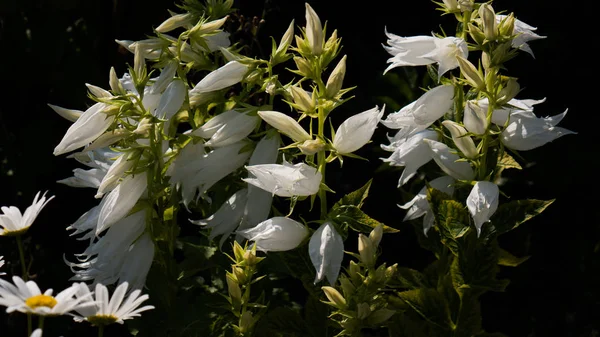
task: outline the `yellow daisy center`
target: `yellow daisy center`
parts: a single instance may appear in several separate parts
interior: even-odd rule
[[[116,316],[112,315],[93,315],[95,316],[90,316],[86,318],[90,323],[96,326],[102,326],[111,324],[116,322],[118,319]]]
[[[2,236],[13,237],[25,234],[28,231],[29,227],[11,231],[5,229],[2,234],[0,234]]]
[[[35,309],[39,307],[44,307],[53,308],[57,303],[56,299],[54,297],[46,295],[39,295],[28,298],[25,302],[26,305],[33,309]]]

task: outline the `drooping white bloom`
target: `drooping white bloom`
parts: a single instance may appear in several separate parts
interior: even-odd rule
[[[3,261],[3,256],[0,256],[0,269],[5,263],[4,259]],[[5,274],[4,272],[0,272],[0,276],[2,275],[6,275]]]
[[[142,194],[146,190],[147,184],[147,172],[143,172],[138,174],[126,176],[119,185],[103,198],[100,204],[100,210],[96,232],[98,234],[110,227],[110,226],[126,216],[129,211],[134,207]]]
[[[107,171],[100,168],[94,168],[86,170],[79,168],[75,168],[77,169],[73,169],[73,176],[57,181],[57,183],[64,184],[68,186],[80,188],[86,187],[93,188],[98,188],[105,176]]]
[[[200,127],[189,134],[208,139],[214,136],[216,132],[222,128],[226,125],[229,124],[241,114],[235,110],[229,110],[221,113],[213,117],[205,123]]]
[[[246,166],[249,173],[253,174],[257,178],[245,178],[243,180],[275,195],[284,197],[301,196],[309,196],[315,194],[319,191],[322,175],[317,169],[304,163],[292,164],[284,160],[283,164],[269,164]]]
[[[478,181],[472,189],[466,201],[467,207],[474,220],[474,224],[476,228],[478,237],[480,234],[482,225],[490,219],[497,209],[499,204],[499,189],[497,185],[488,181]]]
[[[79,284],[75,284],[52,297],[53,290],[49,289],[42,293],[37,284],[33,281],[24,282],[18,275],[12,278],[14,285],[0,278],[0,305],[7,307],[6,312],[11,313],[17,311],[24,313],[29,313],[41,316],[54,316],[63,315],[79,309],[96,305],[89,296],[77,298],[73,297],[79,288]]]
[[[205,144],[205,146],[213,147],[221,147],[235,143],[247,137],[256,127],[260,120],[259,116],[251,116],[245,113],[237,112],[235,116],[234,116],[216,130],[216,131]]]
[[[461,158],[456,154],[451,152],[451,149],[446,145],[440,142],[427,139],[423,139],[429,146],[433,155],[433,159],[444,172],[456,179],[461,180],[473,180],[475,176],[475,173],[470,164],[465,161],[457,161]]]
[[[394,138],[390,139],[393,143],[389,145],[380,145],[384,150],[393,151],[392,155],[388,158],[382,158],[383,161],[395,166],[405,166],[398,183],[398,187],[403,185],[414,176],[419,168],[424,165],[432,159],[431,151],[429,147],[424,141],[423,139],[438,140],[438,133],[432,130],[423,130],[411,136],[407,139],[402,138],[397,140]]]
[[[470,136],[466,136],[467,130],[462,126],[455,122],[448,120],[446,120],[441,123],[450,131],[453,140],[455,144],[462,153],[468,158],[472,159],[478,156],[478,152],[473,140]]]
[[[271,251],[286,251],[296,248],[309,234],[308,229],[302,224],[294,220],[284,217],[274,217],[259,223],[256,227],[236,232],[250,241],[255,241],[257,250],[266,252]]]
[[[192,89],[190,94],[197,94],[214,91],[226,88],[242,81],[242,80],[248,71],[248,66],[236,61],[231,61],[212,72],[205,77]]]
[[[82,215],[72,224],[65,229],[75,231],[69,235],[72,236],[81,234],[85,234],[81,237],[77,240],[93,240],[96,236],[95,230],[97,226],[100,209],[99,205],[93,207]]]
[[[108,148],[102,148],[94,150],[86,151],[72,154],[67,158],[74,158],[79,162],[91,168],[91,169],[86,170],[79,168],[73,169],[74,176],[57,181],[58,182],[73,187],[85,187],[98,188],[111,166],[114,162],[114,158],[118,156],[118,152],[113,151]]]
[[[251,155],[251,151],[243,151],[241,150],[249,144],[245,141],[241,141],[230,145],[219,147],[208,153],[197,157],[190,156],[180,157],[175,160],[176,169],[171,172],[171,183],[177,185],[181,190],[183,202],[186,206],[193,200],[197,190],[199,196],[204,196],[205,192],[220,180],[242,166]],[[192,146],[191,152],[195,152],[193,149],[198,146],[203,146],[202,142],[197,144],[188,144],[186,147]]]
[[[190,220],[191,223],[212,229],[209,236],[210,241],[219,235],[223,235],[220,241],[221,246],[233,231],[238,227],[243,216],[245,207],[247,203],[248,189],[241,189],[232,195],[216,212],[216,213],[205,219],[199,220]]]
[[[320,19],[316,13],[311,6],[307,3],[305,3],[306,11],[305,10],[306,26],[306,38],[308,42],[308,45],[314,55],[320,55],[323,51],[324,36],[322,27]]]
[[[539,39],[543,39],[547,36],[540,36],[534,32],[537,28],[529,25],[517,19],[514,19],[514,25],[513,34],[516,35],[513,39],[511,43],[512,47],[515,48],[520,49],[528,53],[532,56],[534,56],[533,52],[527,42]],[[498,14],[496,17],[496,21],[499,23],[503,21],[507,16]]]
[[[270,125],[286,135],[292,139],[296,142],[303,142],[307,140],[311,140],[312,138],[296,120],[290,117],[285,114],[275,111],[259,111],[258,114],[262,119]]]
[[[387,42],[389,46],[383,46],[393,57],[386,61],[391,64],[384,72],[384,74],[391,69],[402,66],[418,66],[438,63],[438,77],[440,77],[448,71],[458,67],[458,63],[456,56],[468,57],[468,48],[466,43],[462,38],[452,37],[441,38],[429,36],[402,37],[386,32],[388,38]]]
[[[386,119],[381,121],[382,124],[391,129],[402,129],[395,137],[397,139],[410,137],[420,131],[424,130],[440,118],[451,109],[453,104],[454,88],[450,85],[440,85],[428,91],[415,101],[407,105],[397,112],[388,115]]]
[[[248,190],[247,201],[244,210],[244,214],[239,229],[244,229],[252,227],[267,219],[271,209],[273,194],[258,187],[248,183]],[[264,164],[270,164],[275,163],[277,158],[280,141],[279,134],[275,133],[271,135],[268,134],[259,141],[249,161],[249,166]],[[247,178],[254,178],[253,174],[249,173]]]
[[[213,35],[205,36],[204,35],[204,39],[207,46],[209,52],[214,52],[219,50],[222,48],[228,48],[231,44],[229,37],[231,35],[225,31],[221,31]]]
[[[144,287],[147,275],[154,259],[155,246],[150,234],[146,232],[131,245],[125,257],[119,273],[119,282],[127,282],[131,285],[131,289],[140,289]]]
[[[98,198],[102,196],[103,194],[111,191],[118,186],[119,181],[127,171],[133,167],[134,162],[130,157],[129,153],[123,153],[114,161],[108,170],[105,174],[98,186],[97,185],[98,189],[96,197]]]
[[[403,221],[412,220],[424,216],[423,223],[423,229],[425,236],[433,225],[434,221],[434,215],[428,202],[427,197],[427,186],[424,186],[412,200],[403,205],[397,205],[403,209],[408,209]],[[454,185],[455,179],[449,176],[442,176],[431,181],[428,186],[447,194],[452,195],[454,191]]]
[[[309,254],[316,271],[315,284],[326,277],[331,285],[335,284],[339,274],[343,257],[344,244],[342,237],[338,234],[333,225],[329,222],[324,222],[313,234],[309,242]]]
[[[54,148],[54,155],[58,155],[63,154],[84,146],[90,143],[104,133],[113,122],[114,120],[114,116],[109,116],[103,112],[107,106],[103,103],[97,103],[88,109],[72,124],[59,144]]]
[[[533,117],[525,112],[521,112],[513,113],[510,118],[510,123],[502,133],[501,138],[503,144],[507,147],[514,150],[523,151],[534,149],[565,135],[571,134],[575,134],[575,132],[556,126],[566,115],[568,109],[561,114],[550,117],[541,118]]]
[[[160,97],[160,99],[157,108],[153,111],[153,115],[159,118],[163,119],[168,120],[178,112],[184,102],[187,91],[186,86],[183,81],[179,80],[175,80],[170,82]]]
[[[333,139],[333,146],[339,154],[351,153],[359,149],[367,143],[371,138],[384,112],[385,105],[381,110],[377,107],[352,116],[344,121],[337,130]]]
[[[40,192],[38,192],[34,198],[33,202],[22,215],[20,211],[17,207],[13,206],[8,207],[4,206],[0,208],[4,214],[0,214],[0,236],[4,236],[19,235],[25,233],[35,220],[38,215],[48,202],[54,198],[54,195],[47,199],[46,198],[46,191],[40,199]]]
[[[73,319],[78,322],[87,321],[95,325],[105,325],[113,323],[123,324],[125,319],[126,320],[141,316],[140,313],[149,310],[154,309],[154,306],[148,305],[140,307],[150,296],[144,295],[140,296],[141,290],[137,289],[133,291],[126,297],[129,284],[123,281],[115,290],[110,300],[107,287],[101,284],[97,283],[93,294],[85,283],[80,283],[79,291],[75,294],[77,298],[89,298],[95,295],[96,304],[92,307],[77,309]]]

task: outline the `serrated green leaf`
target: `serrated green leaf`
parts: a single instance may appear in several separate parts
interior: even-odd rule
[[[449,248],[454,255],[458,255],[461,242],[458,240],[466,235],[469,230],[469,214],[463,205],[458,201],[450,199],[450,196],[436,189],[428,188],[428,199],[435,218],[438,230],[443,244]]]
[[[409,268],[402,267],[398,267],[394,278],[390,281],[389,285],[396,288],[407,289],[429,288],[432,286],[428,281],[426,276],[420,272],[416,270]]]
[[[504,152],[502,156],[499,160],[497,164],[499,166],[503,167],[504,169],[508,169],[512,168],[520,170],[522,170],[521,166],[511,155],[506,152]]]
[[[554,199],[548,201],[531,199],[527,199],[525,200],[520,200],[512,201],[502,205],[500,205],[495,213],[491,218],[491,225],[493,229],[488,235],[496,233],[498,235],[515,229],[523,223],[541,213],[556,200]]]
[[[521,264],[526,261],[530,258],[530,256],[518,257],[517,257],[513,255],[509,252],[501,248],[499,248],[498,259],[498,264],[502,266],[515,267],[519,266]]]
[[[397,296],[411,309],[427,322],[437,327],[447,331],[452,330],[454,325],[451,320],[448,304],[444,298],[436,289],[428,288],[421,288],[397,293]]]
[[[353,205],[361,208],[364,202],[368,195],[370,187],[372,183],[372,179],[370,179],[365,185],[358,189],[354,191],[349,193],[341,198],[338,202],[336,202],[332,208],[332,211],[340,207],[348,205]]]
[[[399,230],[385,225],[367,215],[355,205],[344,205],[346,206],[341,206],[331,212],[328,216],[330,219],[340,225],[345,225],[357,232],[366,233],[370,233],[373,229],[379,225],[382,225],[384,233],[397,233]]]

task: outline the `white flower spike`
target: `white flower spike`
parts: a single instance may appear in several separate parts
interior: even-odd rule
[[[316,275],[314,283],[321,281],[326,277],[330,284],[334,285],[338,277],[343,257],[344,244],[341,236],[337,232],[331,222],[326,222],[319,227],[313,234],[309,242],[309,254],[316,271]]]
[[[467,207],[471,215],[472,215],[477,232],[477,236],[480,236],[482,225],[489,220],[496,211],[499,204],[499,189],[497,185],[491,182],[485,181],[478,181],[472,189],[466,201]]]
[[[292,164],[284,160],[283,164],[269,164],[246,166],[249,173],[253,174],[257,178],[249,178],[241,179],[248,183],[282,197],[303,196],[309,196],[315,194],[319,191],[322,175],[317,169],[304,163]]]
[[[27,208],[22,215],[20,211],[17,207],[13,206],[8,207],[4,206],[0,208],[4,214],[0,214],[0,236],[8,236],[19,235],[25,233],[35,220],[38,215],[48,202],[54,198],[54,195],[47,199],[46,198],[46,191],[40,199],[40,192],[38,192],[34,198],[32,205]]]
[[[236,232],[245,238],[256,243],[256,249],[263,252],[274,251],[287,251],[296,248],[309,234],[309,230],[302,224],[294,220],[284,217],[274,217],[259,223],[256,227]]]

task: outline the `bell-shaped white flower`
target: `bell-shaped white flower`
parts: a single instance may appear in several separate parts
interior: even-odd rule
[[[98,191],[96,197],[99,198],[105,193],[112,191],[116,187],[117,187],[120,179],[124,176],[125,172],[129,170],[133,167],[134,161],[130,159],[129,153],[124,153],[118,157],[110,167],[102,179],[98,186]]]
[[[79,117],[83,114],[83,112],[79,110],[75,110],[63,108],[55,105],[48,104],[48,106],[54,110],[57,114],[66,119],[72,122],[76,122]]]
[[[242,80],[248,71],[248,66],[236,61],[231,61],[212,72],[205,77],[191,90],[190,94],[197,94],[219,90],[229,87],[242,81]]]
[[[316,271],[315,284],[326,277],[331,285],[335,284],[339,274],[343,257],[344,243],[340,234],[338,234],[331,222],[324,222],[313,234],[309,242],[309,255],[314,267]]]
[[[292,164],[284,160],[283,164],[269,164],[246,166],[249,173],[253,174],[257,178],[245,178],[243,180],[275,195],[284,197],[301,196],[309,196],[318,193],[322,178],[321,174],[316,168],[303,163]]]
[[[438,77],[440,77],[448,71],[458,67],[458,63],[456,56],[468,57],[468,48],[466,43],[462,38],[452,37],[441,38],[429,36],[402,37],[386,32],[388,38],[387,42],[389,46],[383,46],[393,57],[386,61],[391,64],[383,73],[400,66],[418,66],[438,63]]]
[[[196,18],[191,14],[193,13],[187,13],[179,14],[175,14],[160,24],[155,30],[160,33],[166,33],[178,28],[193,24]]]
[[[522,50],[528,53],[532,56],[534,56],[533,52],[527,42],[539,39],[543,39],[547,36],[540,36],[534,32],[537,28],[529,25],[517,19],[514,19],[514,24],[513,35],[517,35],[513,39],[511,43],[512,47]],[[503,21],[507,16],[498,14],[496,17],[496,21],[499,23]]]
[[[187,91],[186,86],[183,81],[179,80],[174,80],[167,86],[165,90],[160,97],[160,102],[159,100],[158,106],[154,112],[153,115],[159,118],[168,120],[178,112],[184,102]]]
[[[34,222],[38,215],[48,202],[54,198],[54,195],[46,199],[46,192],[40,197],[40,192],[38,192],[34,198],[33,202],[22,215],[20,211],[17,207],[13,206],[8,207],[4,206],[0,208],[3,214],[0,214],[0,236],[4,236],[19,235],[25,233]]]
[[[219,50],[222,48],[227,48],[231,45],[230,38],[230,34],[224,31],[220,31],[214,35],[204,36],[205,42],[209,52],[214,52]]]
[[[72,236],[81,234],[85,234],[76,240],[93,240],[96,236],[95,231],[97,224],[100,211],[99,204],[87,211],[76,220],[73,224],[69,225],[66,229],[75,231],[69,235]]]
[[[247,137],[256,127],[260,120],[259,116],[251,116],[245,113],[236,112],[236,113],[232,118],[228,120],[220,127],[216,131],[205,144],[205,146],[213,147],[221,147],[235,143]]]
[[[118,283],[127,282],[131,285],[131,289],[141,289],[144,287],[146,278],[154,259],[154,252],[155,250],[154,243],[149,233],[146,232],[135,241],[134,242],[129,249],[118,274]]]
[[[71,126],[67,131],[60,143],[54,148],[54,155],[58,155],[63,154],[84,146],[90,143],[103,134],[114,121],[114,116],[108,116],[102,111],[106,108],[106,104],[102,103],[96,103],[82,114]]]
[[[311,6],[307,3],[305,3],[306,11],[305,10],[306,26],[306,38],[309,46],[313,54],[319,56],[323,51],[324,37],[323,30],[320,19],[316,13]]]
[[[451,109],[453,104],[454,88],[450,85],[440,85],[428,91],[415,101],[407,105],[397,112],[388,115],[386,119],[381,121],[382,124],[391,129],[402,129],[399,134],[394,137],[399,138],[406,138],[417,133],[424,130],[440,118]]]
[[[476,101],[467,101],[464,109],[464,113],[463,122],[466,129],[470,132],[479,135],[483,135],[486,131],[488,126],[487,117],[487,106],[483,107],[479,105]]]
[[[393,144],[380,146],[387,151],[393,151],[392,155],[387,158],[382,158],[383,161],[395,166],[405,166],[398,183],[398,187],[403,185],[414,176],[419,168],[424,165],[432,159],[431,151],[428,145],[423,140],[425,139],[438,140],[438,133],[432,130],[424,130],[411,136],[407,139],[403,138],[396,140],[394,136],[391,140]]]
[[[236,118],[241,114],[235,110],[229,110],[221,113],[215,116],[210,119],[199,128],[191,132],[191,134],[200,137],[207,139],[213,137],[216,132],[224,126],[232,122]]]
[[[433,155],[433,159],[444,172],[456,179],[461,180],[473,180],[475,176],[475,173],[470,164],[465,161],[457,161],[461,158],[456,154],[451,152],[451,149],[446,145],[440,142],[427,139],[423,139],[429,146]]]
[[[472,159],[478,156],[478,152],[473,140],[470,136],[466,136],[467,130],[462,126],[455,122],[448,120],[446,120],[441,123],[450,131],[453,140],[455,144],[462,153],[468,158]]]
[[[73,169],[73,176],[63,179],[57,181],[57,183],[64,184],[68,186],[81,188],[82,187],[98,188],[98,187],[106,175],[107,171],[102,169],[94,168],[86,170],[79,168]]]
[[[191,223],[212,229],[209,236],[210,241],[219,235],[223,235],[220,241],[220,247],[229,236],[238,226],[244,214],[244,208],[247,202],[248,189],[242,189],[233,194],[217,211],[216,213],[205,219],[199,220],[190,220]]]
[[[125,298],[128,292],[129,283],[123,281],[114,291],[112,296],[109,301],[109,295],[107,287],[101,283],[96,284],[93,294],[85,283],[80,283],[80,287],[75,296],[78,298],[95,298],[96,302],[95,306],[83,308],[74,311],[78,314],[74,315],[74,320],[77,322],[87,321],[95,325],[107,325],[113,323],[123,324],[125,320],[131,319],[141,316],[140,313],[149,310],[154,309],[154,306],[148,305],[140,307],[142,303],[148,299],[149,295],[144,295],[140,296],[141,290],[137,289],[129,293],[126,300]]]
[[[134,175],[130,175],[124,178],[119,185],[103,198],[100,204],[100,210],[96,232],[98,234],[110,227],[113,224],[126,216],[135,205],[147,187],[147,173],[143,172]]]
[[[248,145],[248,141],[241,141],[230,145],[219,147],[208,153],[200,156],[187,156],[175,159],[175,163],[178,169],[171,171],[171,182],[181,189],[183,201],[186,206],[193,200],[196,193],[198,190],[198,196],[204,196],[205,192],[220,180],[242,166],[251,155],[251,151],[242,151],[242,149]],[[191,153],[195,152],[194,148],[198,146],[205,146],[201,143],[196,144],[189,144],[185,147],[191,146]]]
[[[244,229],[252,227],[267,219],[271,209],[273,194],[254,185],[248,183],[248,191],[247,202],[244,209],[244,214],[239,229]],[[265,135],[258,143],[252,155],[249,160],[249,166],[265,164],[271,164],[276,162],[278,153],[278,149],[281,141],[277,133]],[[248,178],[256,178],[249,171]]]
[[[424,186],[412,200],[403,205],[397,205],[403,209],[408,209],[403,221],[413,220],[423,216],[425,216],[423,220],[423,229],[425,236],[433,225],[434,221],[434,215],[427,199],[427,186]],[[442,176],[429,182],[429,186],[446,194],[451,195],[454,193],[454,185],[455,179],[449,176]]]
[[[303,142],[307,140],[311,140],[312,138],[300,125],[296,120],[290,117],[285,114],[275,111],[259,111],[258,115],[267,123],[292,139],[296,142]]]
[[[236,232],[250,241],[255,241],[257,250],[265,252],[272,251],[286,251],[291,250],[299,246],[309,234],[309,230],[302,224],[289,218],[283,217],[274,217],[259,223],[256,227]]]
[[[510,123],[502,133],[501,136],[502,143],[507,147],[514,150],[523,151],[534,149],[565,135],[576,133],[564,128],[555,126],[566,116],[567,109],[561,114],[550,117],[539,118],[525,112],[518,112],[511,114]]]
[[[341,124],[337,130],[333,139],[333,146],[339,154],[351,153],[359,149],[367,143],[371,138],[384,112],[385,106],[381,110],[377,107],[374,108],[350,117]]]
[[[490,217],[496,212],[499,204],[499,189],[497,185],[488,181],[478,181],[472,189],[466,201],[467,207],[474,221],[478,236],[480,235],[482,226],[485,222],[489,221]]]

